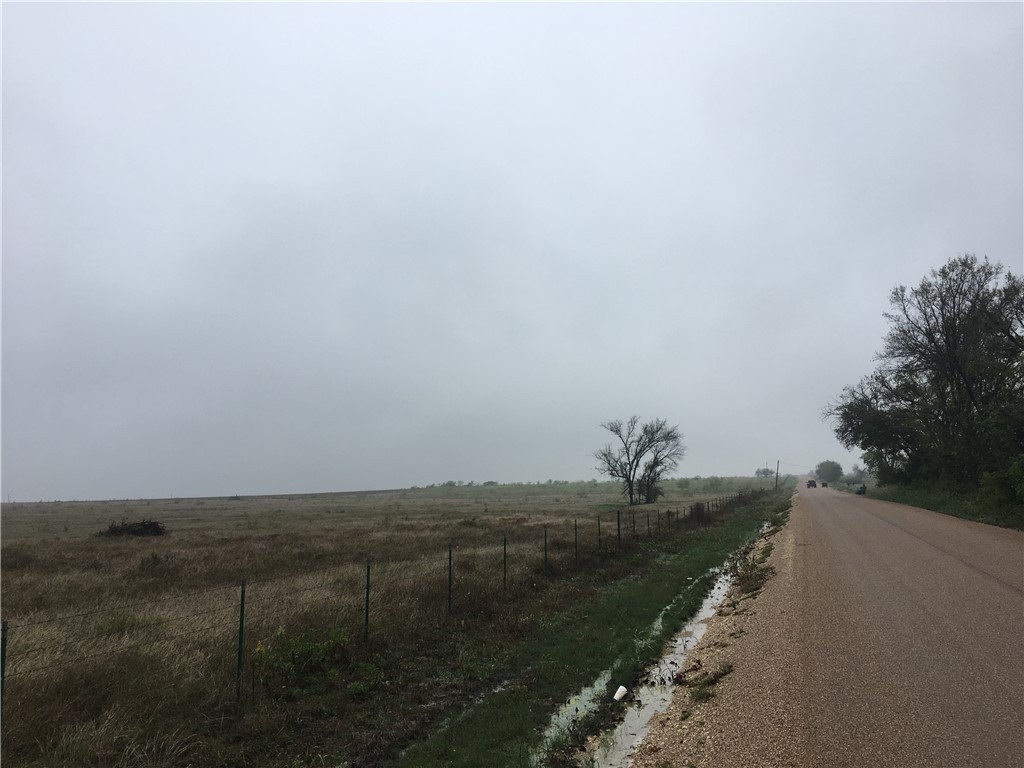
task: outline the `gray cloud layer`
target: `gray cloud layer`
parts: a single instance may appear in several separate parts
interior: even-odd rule
[[[683,474],[742,474],[779,457],[793,470],[829,458],[852,463],[819,415],[831,397],[869,371],[883,332],[887,292],[966,251],[1022,269],[1023,8],[1018,4],[598,5],[46,4],[5,6],[3,29],[3,489],[16,499],[225,494],[395,487],[454,479],[532,480],[595,477],[591,452],[606,440],[597,423],[638,412],[680,424],[689,447]]]

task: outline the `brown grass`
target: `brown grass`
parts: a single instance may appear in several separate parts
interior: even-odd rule
[[[269,497],[51,503],[2,505],[2,594],[4,618],[10,623],[2,744],[5,762],[29,765],[112,765],[247,764],[239,739],[261,737],[260,726],[282,727],[273,700],[296,692],[265,688],[272,675],[257,676],[258,655],[291,638],[342,629],[347,639],[336,646],[322,665],[333,682],[358,696],[372,695],[384,660],[395,668],[448,642],[452,627],[474,622],[498,638],[516,637],[538,619],[529,606],[555,583],[573,600],[570,576],[582,570],[618,567],[597,551],[596,519],[600,514],[605,548],[615,546],[615,506],[622,500],[613,484],[491,486]],[[246,723],[238,720],[234,679],[240,581],[247,578],[245,666]],[[113,520],[161,521],[168,535],[147,538],[96,536]],[[366,561],[371,560],[370,645],[356,647],[362,634]],[[683,509],[698,498],[670,492],[651,514]],[[455,551],[452,615],[447,612],[448,544]],[[508,590],[502,590],[502,538],[508,536]],[[645,539],[647,507],[637,510],[637,535]],[[574,558],[573,519],[578,520],[580,560]],[[543,527],[548,526],[548,568],[543,567]],[[624,506],[623,539],[631,537],[631,517]],[[458,662],[468,669],[477,662],[468,651]],[[373,743],[362,762],[374,765]]]

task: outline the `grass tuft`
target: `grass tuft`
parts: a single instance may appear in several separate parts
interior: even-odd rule
[[[714,697],[714,686],[722,679],[733,671],[732,663],[725,663],[713,672],[703,672],[699,675],[683,682],[690,690],[691,700],[695,702],[702,702]]]

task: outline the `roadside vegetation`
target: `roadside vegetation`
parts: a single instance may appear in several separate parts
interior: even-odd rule
[[[1005,502],[1001,494],[995,499],[987,498],[984,489],[973,491],[943,484],[916,483],[905,485],[892,485],[868,487],[866,496],[930,510],[987,524],[1024,530],[1024,509]]]
[[[691,678],[686,679],[684,683],[690,690],[691,701],[695,703],[706,701],[714,696],[714,686],[722,679],[732,672],[733,668],[729,662],[719,666],[713,671],[703,671]]]
[[[397,491],[298,496],[3,505],[3,613],[10,626],[2,740],[5,764],[32,766],[376,766],[401,758],[404,765],[435,764],[466,754],[464,765],[516,765],[537,744],[537,729],[567,695],[622,656],[636,629],[647,626],[689,578],[697,579],[755,532],[772,511],[748,492],[773,483],[749,478],[667,480],[658,506],[620,509],[619,485],[611,483],[549,483],[517,486],[457,483]],[[162,536],[104,535],[114,520],[160,522]],[[247,579],[242,676],[236,679],[240,580]],[[367,625],[364,600],[368,560],[373,578]],[[699,503],[707,511],[690,519],[686,512]],[[449,593],[449,545],[454,587]]]
[[[867,468],[880,484],[874,495],[996,524],[1024,529],[1024,279],[991,262],[968,255],[952,259],[913,288],[898,285],[889,296],[891,311],[885,315],[890,324],[876,370],[855,385],[847,387],[825,413],[833,420],[837,437],[848,448],[860,447]]]

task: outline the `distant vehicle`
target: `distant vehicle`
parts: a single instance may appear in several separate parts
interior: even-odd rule
[[[856,489],[855,492],[856,495],[865,495],[866,493],[866,485],[862,485]]]
[[[823,481],[821,485],[823,488],[827,488],[828,487],[828,483],[825,481]]]
[[[817,487],[816,481],[814,480],[808,480],[806,484],[807,489],[808,488],[813,488]]]

